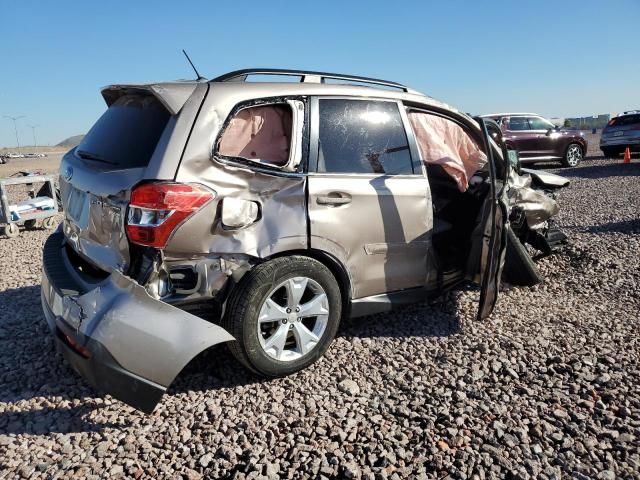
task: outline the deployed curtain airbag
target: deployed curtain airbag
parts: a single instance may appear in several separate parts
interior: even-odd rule
[[[292,127],[292,115],[291,108],[287,105],[267,105],[246,108],[238,112],[230,122],[223,134],[219,146],[219,153],[225,156],[242,158],[278,166],[283,166],[288,162]]]
[[[462,127],[453,121],[435,115],[422,112],[409,112],[408,116],[417,139],[422,159],[426,163],[439,164],[455,181],[461,193],[467,190],[469,179],[486,164],[487,159],[485,154],[476,143]]]

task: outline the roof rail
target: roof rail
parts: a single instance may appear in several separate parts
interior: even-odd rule
[[[324,83],[328,79],[351,81],[399,89],[405,92],[413,91],[406,86],[396,82],[389,81],[366,77],[314,71],[270,68],[249,68],[230,72],[212,79],[211,82],[244,82],[249,75],[270,75],[297,76],[301,77],[301,82],[310,83]]]
[[[624,111],[623,114],[631,114],[640,113],[640,109],[638,109],[634,110]]]

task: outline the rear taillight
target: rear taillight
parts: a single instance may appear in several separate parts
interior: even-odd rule
[[[215,193],[199,185],[174,183],[147,183],[134,188],[131,194],[126,230],[130,241],[137,244],[159,248],[164,248],[170,236],[180,224],[208,202],[215,197]]]

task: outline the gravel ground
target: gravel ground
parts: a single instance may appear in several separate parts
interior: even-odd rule
[[[66,366],[55,352],[39,306],[40,250],[47,231],[24,232],[17,240],[0,239],[0,477],[157,478],[410,478],[640,478],[640,368],[639,363],[640,261],[640,161],[628,166],[598,158],[561,173],[571,177],[572,185],[563,192],[560,222],[572,239],[563,252],[538,261],[546,282],[531,288],[509,288],[502,292],[495,312],[487,322],[474,321],[477,291],[458,292],[430,305],[422,304],[398,312],[346,321],[326,357],[307,370],[283,379],[264,381],[241,369],[223,347],[204,354],[189,365],[152,415],[145,415],[95,391]]]

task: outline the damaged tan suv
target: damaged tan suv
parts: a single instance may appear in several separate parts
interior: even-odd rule
[[[488,317],[495,303],[507,231],[506,179],[509,172],[505,154],[487,135],[484,123],[402,85],[370,78],[305,71],[251,69],[229,73],[213,80],[113,85],[101,90],[108,108],[79,145],[64,156],[59,174],[65,213],[63,225],[45,242],[42,299],[45,316],[67,361],[94,386],[144,411],[151,411],[182,368],[201,351],[225,341],[242,364],[265,376],[287,375],[310,365],[327,351],[342,318],[379,313],[438,294],[468,279],[481,285],[478,318]],[[284,75],[300,81],[281,82]]]

